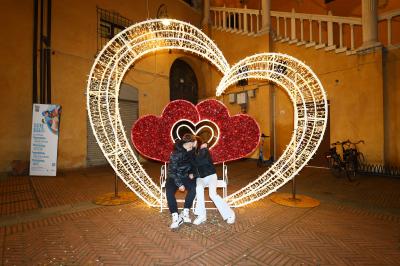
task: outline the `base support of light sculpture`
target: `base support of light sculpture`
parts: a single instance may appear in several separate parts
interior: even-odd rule
[[[270,196],[271,201],[280,205],[291,207],[306,208],[311,208],[316,207],[320,205],[320,201],[304,195],[297,195],[293,200],[293,195],[290,193],[275,193]]]
[[[118,189],[118,177],[115,173],[114,192],[115,193],[107,193],[96,198],[93,202],[98,205],[109,206],[113,206],[122,205],[130,203],[132,203],[136,198],[133,192],[119,192]]]
[[[284,206],[303,208],[310,208],[315,207],[320,205],[319,201],[310,197],[303,195],[296,194],[296,181],[295,177],[293,177],[292,182],[292,193],[276,193],[274,194],[270,197],[271,201]]]
[[[116,196],[114,192],[113,194],[112,192],[100,196],[96,198],[93,202],[98,205],[108,206],[112,206],[128,204],[133,202],[133,201],[137,199],[133,192],[121,192]]]

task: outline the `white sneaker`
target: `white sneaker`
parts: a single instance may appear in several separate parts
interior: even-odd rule
[[[235,214],[233,211],[233,214],[229,217],[227,218],[226,222],[229,224],[234,224],[235,222]]]
[[[189,210],[188,208],[184,208],[180,215],[181,219],[183,219],[183,222],[186,223],[191,223],[191,220],[189,214]]]
[[[172,216],[172,222],[170,226],[171,229],[175,229],[179,227],[183,222],[182,218],[177,214],[179,213],[173,213]]]
[[[194,220],[193,224],[198,225],[199,225],[205,222],[207,219],[205,215],[200,215]]]

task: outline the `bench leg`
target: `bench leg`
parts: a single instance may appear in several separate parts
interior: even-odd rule
[[[195,213],[197,202],[197,196],[196,196],[193,202],[192,207],[192,211],[195,215],[197,213]]]

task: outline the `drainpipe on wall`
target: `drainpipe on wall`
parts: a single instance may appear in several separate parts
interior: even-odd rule
[[[276,150],[276,88],[274,84],[270,84],[269,86],[270,92],[270,153],[273,157],[274,162],[277,158]]]
[[[33,72],[32,87],[32,102],[44,104],[45,103],[51,104],[51,50],[52,6],[52,0],[47,0],[47,3],[43,0],[34,0],[33,33],[33,46],[32,50],[33,64],[32,68]],[[39,40],[39,65],[37,57],[38,42]],[[38,80],[38,67],[39,69],[39,83]]]
[[[46,89],[47,87],[46,94],[47,97],[46,102],[47,104],[51,104],[51,41],[52,11],[52,0],[48,0],[47,3],[47,27],[46,48],[46,71],[47,69],[46,76],[47,79],[46,84]]]
[[[32,59],[32,63],[33,61],[32,70],[32,103],[37,103],[38,99],[37,90],[37,45],[38,37],[37,39],[38,33],[38,0],[34,0],[33,6],[34,10],[33,19],[33,38]]]
[[[43,0],[41,0],[40,5],[40,35],[39,40],[40,46],[39,44],[40,50],[39,69],[39,95],[39,103],[44,103],[44,75],[43,66],[44,60],[43,41],[43,31],[44,17],[43,13],[44,11]]]
[[[276,97],[276,89],[274,84],[268,85],[270,91],[269,95],[270,115],[270,133],[269,131],[270,139],[269,137],[270,145],[270,155],[272,155],[275,161],[276,159],[276,125],[275,121],[276,117],[275,111]],[[262,20],[262,31],[266,32],[268,36],[267,45],[267,52],[273,52],[273,44],[271,40],[271,18],[270,14],[271,10],[271,0],[262,0],[261,4]]]

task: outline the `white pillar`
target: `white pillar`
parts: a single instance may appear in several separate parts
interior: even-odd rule
[[[226,29],[226,17],[225,4],[224,6],[222,18],[222,25],[223,29]]]
[[[248,14],[245,12],[243,15],[243,22],[244,32],[247,33],[248,31]],[[245,4],[244,9],[247,9],[247,7]]]
[[[271,0],[262,0],[262,30],[265,31],[269,32],[270,30],[270,20],[271,22],[270,16],[271,4]]]
[[[355,49],[354,40],[354,24],[350,24],[351,34],[351,50],[354,50]]]
[[[322,44],[322,23],[319,19],[318,23],[319,25],[319,44]]]
[[[332,21],[328,21],[327,23],[327,27],[328,43],[328,47],[331,46],[333,46],[333,23]],[[328,15],[331,16],[332,16],[332,12],[330,11],[328,11]]]
[[[363,43],[361,48],[363,49],[375,47],[381,45],[378,41],[378,23],[377,4],[378,0],[362,0],[362,25]]]
[[[204,26],[208,26],[209,22],[210,6],[210,0],[204,0],[203,3],[203,16],[202,25]]]
[[[304,27],[303,19],[300,19],[301,25],[300,23],[301,30],[300,28],[301,32],[301,42],[305,41],[304,40],[304,32],[303,25]]]
[[[295,14],[295,10],[296,9],[292,8],[291,17],[291,40],[296,40],[296,23]]]

